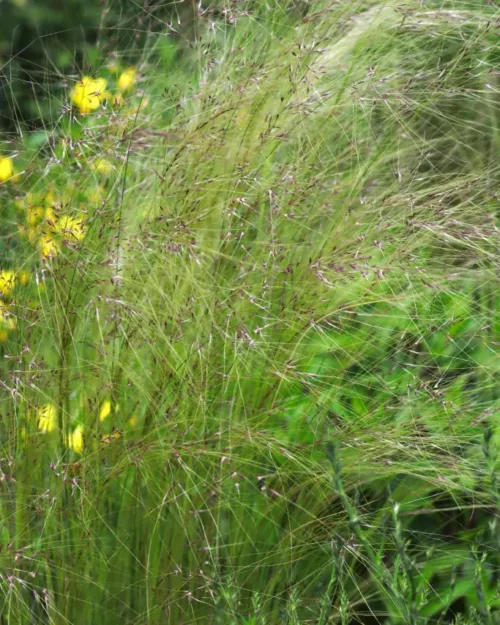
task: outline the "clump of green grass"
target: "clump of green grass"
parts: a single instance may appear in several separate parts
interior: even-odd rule
[[[235,623],[402,624],[498,622],[497,350],[500,314],[497,301],[498,63],[497,7],[453,3],[393,8],[359,1],[356,5],[260,7],[234,21],[201,13],[195,28],[197,81],[180,96],[162,70],[162,43],[152,44],[137,78],[133,113],[125,115],[103,105],[84,117],[68,110],[29,172],[2,191],[10,207],[8,239],[16,242],[4,258],[17,273],[30,269],[33,279],[4,293],[5,316],[16,320],[2,345],[4,361],[2,416],[2,618],[4,623]],[[33,241],[16,232],[34,206],[42,209]],[[54,249],[40,247],[40,236],[52,237]],[[111,167],[95,166],[104,157]]]

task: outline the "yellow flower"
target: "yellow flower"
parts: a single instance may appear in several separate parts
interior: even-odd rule
[[[68,447],[76,453],[81,454],[83,450],[84,445],[83,434],[83,430],[82,426],[78,425],[68,437]]]
[[[85,235],[86,228],[83,220],[81,218],[64,215],[59,219],[58,219],[55,225],[55,230],[65,238],[71,240],[81,240]]]
[[[44,258],[49,258],[53,257],[58,254],[59,245],[53,235],[48,234],[41,235],[38,243],[41,255]]]
[[[71,93],[71,103],[83,114],[93,112],[101,106],[102,102],[109,98],[109,93],[105,91],[107,81],[102,78],[93,78],[85,75],[75,86]]]
[[[125,91],[131,88],[135,80],[136,71],[132,66],[121,73],[118,82],[118,87],[120,91]]]
[[[45,433],[53,431],[56,427],[56,421],[57,415],[55,407],[51,404],[46,404],[45,406],[41,407],[38,411],[37,415],[38,419],[38,426],[41,431]]]
[[[0,295],[8,295],[13,289],[15,285],[15,275],[13,271],[9,270],[0,270]]]
[[[134,428],[136,427],[138,423],[138,419],[137,416],[133,415],[128,421],[128,423],[130,427]]]
[[[99,418],[100,422],[102,422],[110,415],[113,408],[112,404],[111,404],[110,400],[106,399],[108,400],[103,401],[99,414]],[[117,403],[114,407],[114,411],[116,414],[119,410],[119,406]]]
[[[102,422],[110,415],[111,411],[111,403],[109,400],[105,400],[102,405],[100,410],[99,417],[100,422]]]
[[[8,180],[14,177],[14,169],[13,160],[8,157],[4,157],[0,156],[0,181],[3,182]]]
[[[110,174],[113,170],[112,164],[107,160],[103,158],[99,158],[91,164],[93,171],[100,174],[106,175]]]

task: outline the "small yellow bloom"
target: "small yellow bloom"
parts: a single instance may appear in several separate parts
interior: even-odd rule
[[[132,66],[121,73],[118,82],[118,87],[120,91],[125,91],[131,88],[135,80],[136,71]]]
[[[101,423],[102,422],[110,415],[111,411],[111,403],[109,400],[105,400],[102,404],[99,415],[99,419]]]
[[[75,86],[71,93],[71,101],[74,106],[79,109],[80,113],[84,114],[92,112],[99,108],[104,101],[109,98],[109,93],[105,91],[107,81],[102,78],[93,78],[85,75]]]
[[[81,240],[85,235],[86,228],[83,220],[81,218],[64,215],[59,219],[58,219],[55,225],[55,230],[62,235],[65,239],[72,240]]]
[[[128,421],[128,423],[130,427],[134,428],[136,427],[138,423],[138,419],[137,416],[133,415]]]
[[[15,285],[15,280],[16,280],[14,271],[9,270],[0,270],[0,295],[8,295],[13,289]]]
[[[37,415],[38,419],[38,426],[40,430],[45,433],[52,432],[56,427],[56,421],[57,415],[55,407],[51,404],[46,404],[45,406],[41,407],[38,411]]]
[[[58,252],[59,248],[59,244],[52,235],[48,234],[43,234],[39,240],[39,247],[42,258],[50,258],[55,256]]]
[[[109,174],[113,171],[113,165],[107,160],[103,158],[99,158],[93,162],[91,166],[93,170],[97,173],[105,175],[105,176]]]
[[[106,399],[102,404],[101,407],[99,414],[99,418],[100,422],[102,422],[111,414],[112,410],[116,413],[120,412],[119,411],[119,404],[117,404],[113,407],[110,401],[110,400]]]
[[[78,425],[68,437],[68,447],[76,453],[81,454],[83,450],[84,445],[83,434],[83,430],[82,426]]]
[[[13,160],[8,157],[0,157],[0,181],[3,182],[8,180],[14,177],[14,169]]]

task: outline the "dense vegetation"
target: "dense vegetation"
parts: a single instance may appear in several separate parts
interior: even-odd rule
[[[404,6],[366,1],[326,3],[316,0],[300,4],[236,3],[191,7],[191,19],[173,19],[175,4],[165,7],[165,19],[134,3],[134,26],[125,13],[115,12],[112,32],[126,32],[130,40],[95,36],[63,67],[45,65],[31,102],[40,112],[9,119],[1,148],[0,385],[0,624],[232,624],[464,625],[500,623],[500,488],[497,477],[500,318],[499,277],[500,10],[494,3],[409,0]],[[4,75],[12,103],[18,102],[16,76]]]

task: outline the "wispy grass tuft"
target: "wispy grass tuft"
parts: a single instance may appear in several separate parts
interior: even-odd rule
[[[3,183],[2,270],[12,271],[16,282],[3,284],[0,330],[2,356],[0,582],[2,623],[114,624],[208,623],[258,625],[281,623],[424,625],[498,623],[498,351],[500,324],[498,289],[499,8],[490,3],[410,2],[403,6],[361,2],[199,7],[194,25],[176,42],[192,44],[176,59],[167,33],[152,32],[134,66],[133,81],[120,91],[129,64],[101,65],[91,79],[107,81],[83,111],[73,91],[84,71],[63,87],[54,80],[52,97],[63,107],[59,119],[23,140],[12,154],[18,176]]]

